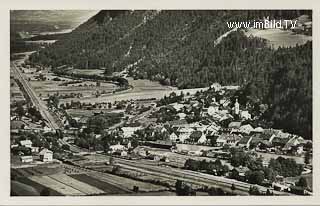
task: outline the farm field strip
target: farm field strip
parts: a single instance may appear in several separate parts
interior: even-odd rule
[[[139,187],[139,191],[147,191],[145,192],[153,191],[157,191],[166,189],[165,187],[156,185],[150,183],[146,183],[139,181],[134,180],[127,178],[117,176],[104,173],[101,175],[96,173],[92,173],[89,175],[100,180],[108,182],[112,179],[111,183],[112,182],[117,182],[117,183],[119,186],[128,190],[132,190],[134,185]]]
[[[35,182],[45,186],[58,192],[64,195],[77,196],[79,196],[86,195],[86,194],[76,189],[64,184],[53,179],[47,176],[40,176],[42,177],[37,176],[33,176],[28,178]]]
[[[128,178],[110,174],[81,168],[70,166],[69,165],[65,167],[73,168],[78,171],[84,173],[85,173],[89,176],[97,179],[101,181],[106,182],[115,186],[129,193],[131,193],[134,185],[139,187],[139,191],[146,191],[144,192],[155,191],[166,190],[167,188],[165,187],[153,184],[135,180]]]
[[[48,176],[51,177],[53,179],[69,186],[75,188],[80,191],[88,195],[99,194],[105,193],[104,192],[104,191],[80,181],[69,176],[65,174],[56,174]]]
[[[89,176],[99,180],[100,181],[105,182],[117,188],[126,192],[130,193],[132,192],[132,188],[128,188],[127,185],[124,185],[124,186],[119,183],[124,182],[124,179],[128,179],[126,178],[119,177],[115,175],[109,175],[105,173],[95,171],[74,166],[64,164],[63,166],[67,172],[68,175],[85,174]]]
[[[72,174],[68,176],[70,176],[73,178],[85,183],[86,183],[99,189],[104,191],[106,195],[115,194],[129,194],[128,192],[117,187],[116,187],[113,185],[103,181],[101,181],[96,178],[89,176],[86,174]]]
[[[30,186],[34,188],[39,192],[40,192],[44,189],[46,188],[49,189],[50,193],[50,196],[62,196],[62,194],[48,187],[38,183],[26,177],[20,177],[22,178],[18,178],[17,182],[18,181],[22,183]]]

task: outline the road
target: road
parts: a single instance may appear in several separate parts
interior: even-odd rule
[[[23,75],[17,67],[14,62],[11,62],[11,66],[12,72],[17,80],[21,83],[26,93],[26,95],[28,95],[32,103],[37,109],[45,120],[46,120],[47,126],[55,130],[60,128],[58,124],[56,123],[54,118],[48,110],[47,106],[38,98],[30,84],[29,81],[26,80]]]

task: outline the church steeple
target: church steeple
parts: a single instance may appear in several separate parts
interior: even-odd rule
[[[239,107],[240,106],[238,102],[238,99],[236,99],[236,101],[234,105],[234,112],[237,116],[238,115],[240,110]]]

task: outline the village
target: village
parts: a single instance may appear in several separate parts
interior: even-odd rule
[[[242,105],[239,94],[240,86],[222,86],[218,83],[195,91],[173,91],[159,99],[152,96],[141,99],[131,99],[129,94],[127,100],[103,101],[88,103],[73,100],[67,101],[75,96],[63,96],[52,93],[46,97],[37,94],[61,129],[52,129],[42,117],[40,112],[29,102],[23,85],[12,77],[11,90],[11,157],[13,174],[22,180],[26,176],[40,188],[49,188],[50,194],[79,195],[79,189],[73,193],[62,189],[61,182],[57,183],[50,168],[59,168],[57,174],[69,180],[75,173],[82,176],[76,180],[79,185],[86,183],[90,185],[89,177],[97,182],[96,192],[80,192],[83,195],[109,193],[101,187],[101,182],[106,182],[106,175],[112,175],[112,179],[123,178],[128,184],[111,183],[125,194],[141,191],[149,193],[156,192],[166,193],[174,191],[178,194],[177,181],[183,181],[181,188],[189,188],[189,192],[183,195],[203,193],[214,195],[232,194],[239,195],[288,195],[312,195],[312,141],[300,136],[277,129],[262,127],[259,121],[260,111],[253,111],[251,104]],[[196,172],[204,180],[195,183],[191,176]],[[92,89],[101,87],[101,84],[93,81],[88,83]],[[46,185],[40,177],[47,178],[55,182],[50,186]],[[223,192],[212,192],[212,185],[221,187]],[[37,168],[44,168],[48,164],[48,168],[39,172]],[[267,109],[264,105],[260,105],[261,110]]]

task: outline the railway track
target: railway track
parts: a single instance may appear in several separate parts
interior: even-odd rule
[[[54,118],[50,113],[48,110],[48,109],[39,99],[35,93],[29,82],[25,79],[19,70],[16,66],[14,62],[11,62],[11,68],[15,77],[20,82],[24,89],[31,102],[37,109],[40,113],[43,118],[45,119],[48,126],[49,127],[55,130],[59,129],[60,128],[58,124],[56,123]]]
[[[155,166],[143,164],[143,163],[131,160],[127,160],[119,158],[114,158],[119,165],[129,169],[138,171],[143,172],[147,174],[154,175],[175,180],[180,179],[184,181],[189,182],[193,184],[208,185],[214,186],[216,185],[221,186],[227,188],[231,188],[233,183],[237,189],[242,192],[248,193],[250,186],[254,186],[251,184],[242,182],[235,180],[222,177],[219,177],[199,172],[192,171],[172,168],[171,167]],[[273,191],[275,195],[292,195],[294,194],[283,192],[277,191]],[[253,185],[258,187],[261,192],[266,192],[268,188],[258,185]]]

